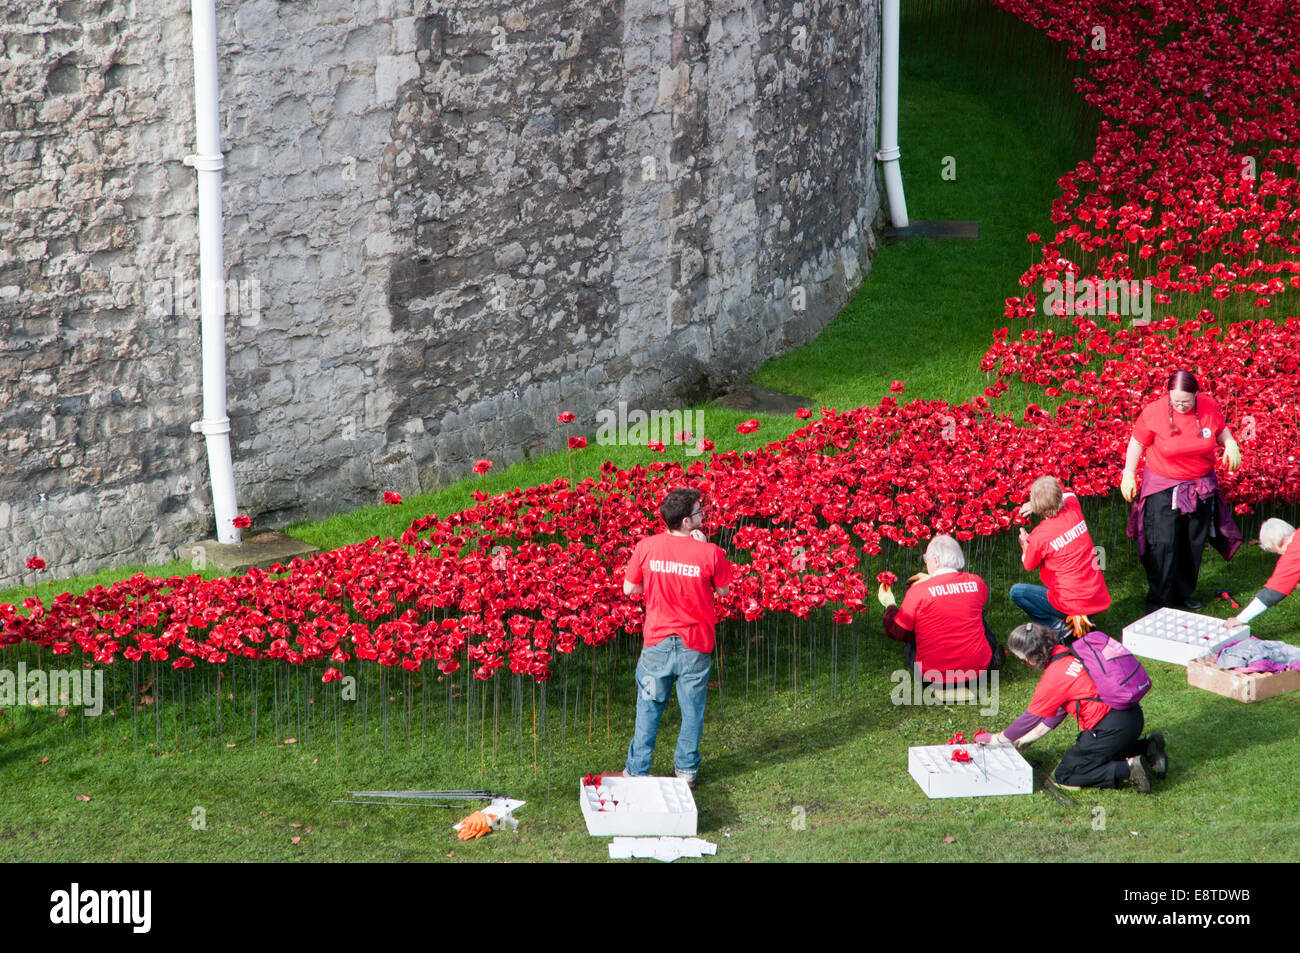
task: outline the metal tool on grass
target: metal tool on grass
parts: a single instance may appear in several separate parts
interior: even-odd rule
[[[375,806],[414,806],[445,809],[460,809],[464,807],[464,802],[448,803],[442,803],[424,800],[414,801],[404,801],[396,800],[376,801],[335,799],[330,803],[341,804],[366,805]]]
[[[409,791],[349,791],[348,793],[355,797],[414,798],[421,799],[454,800],[489,800],[502,796],[495,792],[479,790],[437,791],[407,790]]]
[[[384,800],[358,800],[338,799],[331,802],[336,803],[381,806],[416,806],[453,809],[463,808],[468,802],[485,801],[493,801],[505,797],[494,792],[469,790],[451,791],[437,791],[409,790],[407,791],[348,791],[353,798],[359,799],[370,798],[379,798]]]

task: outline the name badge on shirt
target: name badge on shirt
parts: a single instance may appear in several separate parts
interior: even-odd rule
[[[1207,439],[1212,438],[1212,434],[1210,428],[1206,427],[1207,428],[1202,428],[1201,435],[1202,438]]]

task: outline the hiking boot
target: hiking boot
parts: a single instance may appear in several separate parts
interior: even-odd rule
[[[1204,608],[1204,604],[1193,597],[1188,597],[1183,604],[1184,608],[1191,611],[1198,611]]]
[[[1128,758],[1127,763],[1130,771],[1129,782],[1138,789],[1139,793],[1150,794],[1152,789],[1149,774],[1150,768],[1146,761],[1146,755]]]
[[[1148,736],[1145,756],[1155,778],[1162,779],[1167,776],[1167,760],[1165,740],[1162,733],[1157,732]]]

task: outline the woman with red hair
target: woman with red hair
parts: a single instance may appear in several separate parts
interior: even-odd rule
[[[1194,596],[1204,545],[1208,541],[1229,560],[1243,541],[1213,471],[1219,445],[1230,470],[1235,471],[1241,464],[1241,453],[1214,398],[1201,392],[1194,374],[1178,369],[1169,376],[1166,395],[1148,404],[1139,414],[1128,443],[1121,487],[1125,501],[1134,502],[1128,525],[1128,535],[1136,539],[1148,580],[1147,612],[1168,606],[1196,611],[1204,606]],[[1145,453],[1140,493],[1136,476],[1138,463]]]

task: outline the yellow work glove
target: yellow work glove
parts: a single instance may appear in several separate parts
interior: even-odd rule
[[[896,599],[890,588],[881,584],[878,589],[877,598],[883,607],[896,607],[897,604]]]
[[[930,577],[928,573],[924,572],[919,572],[909,577],[908,581],[912,583],[922,582],[928,580]]]
[[[1224,457],[1230,472],[1234,472],[1241,466],[1242,462],[1241,452],[1238,444],[1232,437],[1228,437],[1225,441],[1224,446]]]
[[[1124,498],[1128,502],[1132,502],[1137,493],[1137,486],[1134,474],[1126,472],[1122,475],[1121,486],[1121,492]]]
[[[490,821],[488,816],[481,811],[476,811],[464,819],[459,825],[458,838],[463,841],[480,838],[488,833],[490,829]]]

